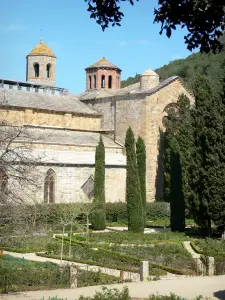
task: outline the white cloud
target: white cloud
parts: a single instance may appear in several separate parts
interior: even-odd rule
[[[127,45],[127,41],[120,41],[119,44],[120,46],[124,46]]]
[[[137,40],[137,43],[141,45],[150,45],[154,44],[152,41],[143,39],[144,40]]]
[[[20,24],[9,24],[3,27],[4,29],[4,31],[12,32],[17,31],[22,31],[26,29],[26,27],[24,25]]]

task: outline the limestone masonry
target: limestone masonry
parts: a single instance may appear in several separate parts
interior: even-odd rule
[[[36,162],[35,171],[40,188],[32,193],[30,188],[25,197],[40,202],[74,202],[86,199],[84,193],[84,185],[92,181],[94,173],[94,155],[101,133],[105,145],[106,155],[106,201],[110,202],[125,201],[126,163],[125,151],[123,146],[127,128],[131,125],[136,137],[142,136],[146,142],[147,164],[147,201],[153,201],[163,199],[163,172],[161,144],[168,109],[175,108],[179,95],[183,93],[188,96],[193,105],[194,101],[192,93],[188,90],[179,77],[174,76],[160,83],[158,74],[151,70],[145,71],[141,76],[140,82],[124,88],[120,88],[121,69],[104,58],[86,68],[86,91],[79,95],[70,94],[67,89],[56,87],[56,55],[41,41],[27,56],[27,73],[25,82],[0,79],[0,122],[6,132],[13,126],[23,126],[26,130],[26,135],[19,135],[14,141],[12,146],[20,146],[25,145],[27,136],[32,137],[32,152]]]

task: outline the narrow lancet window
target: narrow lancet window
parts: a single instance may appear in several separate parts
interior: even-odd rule
[[[55,203],[55,172],[51,169],[49,169],[46,174],[45,178],[44,187],[44,202],[47,203]]]
[[[39,65],[40,64],[36,63],[34,65],[34,76],[35,78],[39,77]]]
[[[101,80],[101,88],[105,88],[105,75],[102,75]]]
[[[108,88],[111,89],[112,87],[112,77],[113,76],[109,75],[108,80]]]
[[[46,69],[46,77],[49,78],[50,78],[50,74],[51,64],[47,64]]]

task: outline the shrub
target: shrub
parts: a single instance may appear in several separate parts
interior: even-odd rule
[[[109,289],[105,287],[103,287],[102,290],[102,292],[96,292],[94,296],[92,297],[87,297],[81,296],[80,295],[79,300],[100,300],[98,299],[105,300],[132,300],[131,296],[130,298],[128,287],[124,287],[122,291],[120,291],[117,289]]]
[[[146,208],[146,219],[149,220],[165,219],[169,219],[170,217],[170,208],[169,203],[165,202],[153,202],[151,203],[147,203]]]
[[[106,220],[110,222],[118,222],[127,223],[127,207],[126,203],[120,202],[116,202],[118,203],[106,203]]]

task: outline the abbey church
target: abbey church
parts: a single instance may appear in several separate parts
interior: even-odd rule
[[[106,154],[105,171],[106,202],[112,202],[125,201],[126,169],[126,159],[124,147],[124,143],[126,132],[129,126],[133,129],[136,138],[141,135],[146,143],[147,163],[147,201],[153,201],[162,199],[162,157],[160,153],[160,133],[165,130],[165,123],[168,109],[176,106],[179,95],[185,93],[193,104],[194,100],[192,93],[185,86],[178,76],[174,76],[160,83],[158,74],[151,70],[145,71],[140,78],[140,82],[120,89],[121,69],[104,58],[85,68],[86,74],[86,90],[80,95],[72,95],[68,89],[56,87],[56,56],[42,40],[37,44],[26,57],[26,81],[0,79],[0,121],[2,130],[11,127],[22,127],[26,129],[26,134],[21,134],[15,137],[11,145],[18,147],[27,143],[27,134],[32,138],[32,155],[36,161],[35,172],[41,187],[31,195],[32,189],[25,197],[34,197],[37,201],[45,203],[75,202],[80,200],[85,190],[85,186],[93,180],[95,161],[95,149],[102,134]],[[1,166],[0,171],[0,187],[2,193],[6,185],[5,180],[14,180],[7,175],[7,171]]]

